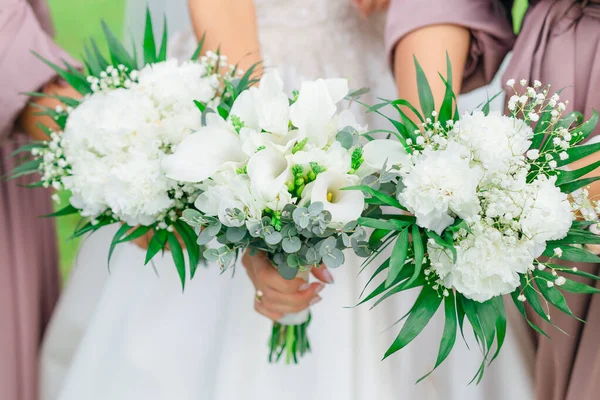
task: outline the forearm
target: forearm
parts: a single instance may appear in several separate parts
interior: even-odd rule
[[[412,31],[397,42],[394,55],[394,73],[399,97],[407,100],[416,107],[419,103],[416,75],[413,55],[417,59],[427,77],[433,93],[436,109],[438,109],[443,99],[445,86],[438,74],[446,75],[446,52],[449,56],[452,66],[452,80],[454,93],[459,94],[462,84],[462,78],[468,54],[470,43],[470,34],[468,29],[455,25],[433,25]]]
[[[261,60],[254,5],[253,0],[188,0],[192,24],[197,38],[201,38],[206,33],[204,45],[205,51],[220,48],[222,54],[226,55],[230,63],[239,64],[242,69],[246,70],[253,64]]]
[[[42,110],[34,105],[55,109],[58,106],[66,107],[59,100],[51,98],[32,98],[31,103],[27,105],[20,114],[17,123],[21,129],[35,140],[48,140],[47,136],[39,126],[41,124],[55,130],[59,129],[54,120],[46,115],[38,115]],[[75,98],[80,98],[81,96],[77,91],[70,86],[53,82],[47,84],[41,91],[46,94],[57,95]]]

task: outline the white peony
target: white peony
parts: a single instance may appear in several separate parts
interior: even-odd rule
[[[546,245],[546,241],[561,239],[566,236],[575,218],[571,205],[566,194],[561,192],[559,188],[555,186],[556,177],[548,178],[541,174],[536,180],[527,186],[526,191],[526,202],[524,206],[524,210],[519,221],[522,231],[526,237],[532,241],[532,255],[537,258],[545,251]]]
[[[242,163],[248,158],[242,151],[239,137],[235,129],[216,114],[210,112],[207,116],[207,125],[201,128],[197,132],[186,137],[176,149],[175,153],[166,157],[163,163],[165,174],[172,179],[185,182],[200,182],[210,177],[229,163]]]
[[[457,134],[455,140],[472,150],[474,161],[481,162],[485,171],[485,180],[489,181],[498,176],[503,177],[524,165],[524,155],[530,147],[533,131],[523,120],[502,115],[498,112],[492,112],[487,115],[480,111],[475,111],[471,114],[467,113],[461,117],[460,122],[456,124],[454,130]]]
[[[349,175],[333,172],[323,172],[318,175],[314,181],[307,185],[302,195],[305,200],[309,200],[312,203],[320,202],[324,204],[324,210],[330,211],[332,219],[331,223],[337,225],[343,225],[351,221],[357,220],[361,215],[364,208],[364,196],[361,191],[353,190],[340,190],[342,189],[357,184],[356,177]]]
[[[467,149],[459,144],[450,142],[445,150],[424,152],[415,165],[403,178],[403,183],[405,187],[399,195],[400,202],[405,206],[416,216],[418,225],[441,234],[444,229],[453,223],[455,215],[465,220],[474,218],[481,210],[477,193],[477,187],[483,174],[479,168],[470,166]]]
[[[519,274],[525,273],[534,260],[529,251],[529,244],[527,240],[520,241],[514,237],[504,235],[496,229],[477,222],[472,228],[472,234],[470,234],[455,246],[457,254],[456,263],[453,263],[452,254],[449,250],[443,249],[439,245],[428,243],[428,251],[432,268],[438,275],[446,287],[455,289],[466,297],[481,302],[486,301],[493,297],[513,292],[520,284]]]

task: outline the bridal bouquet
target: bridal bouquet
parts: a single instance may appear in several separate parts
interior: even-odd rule
[[[215,112],[206,107],[204,111],[204,126],[183,140],[174,153],[164,159],[166,176],[176,181],[197,184],[201,191],[194,204],[196,208],[183,211],[183,219],[194,228],[202,245],[216,239],[220,246],[203,251],[207,260],[219,263],[224,270],[233,266],[241,250],[262,251],[266,253],[281,276],[288,280],[297,277],[308,279],[309,269],[322,263],[331,268],[340,267],[344,262],[343,249],[351,247],[360,255],[368,256],[366,233],[356,222],[365,207],[364,195],[358,191],[342,191],[343,188],[357,184],[370,170],[364,159],[359,140],[364,128],[359,126],[349,110],[338,111],[338,103],[348,95],[348,85],[344,79],[317,80],[303,83],[291,100],[285,93],[282,82],[277,72],[268,72],[262,78],[259,85],[242,92],[228,112]],[[288,315],[274,325],[271,339],[269,361],[279,360],[285,350],[287,362],[294,361],[310,349],[306,331],[310,319],[309,310]]]
[[[365,146],[365,152],[377,147],[388,161],[375,183],[364,189],[375,193],[379,203],[402,211],[401,215],[383,215],[378,218],[359,218],[359,224],[374,228],[370,241],[375,249],[372,260],[387,247],[392,245],[391,256],[374,272],[374,276],[386,272],[386,279],[362,301],[380,296],[375,305],[398,292],[419,287],[420,293],[411,309],[397,338],[386,353],[386,357],[403,348],[417,336],[443,303],[445,324],[435,368],[444,361],[455,344],[457,327],[462,331],[465,316],[485,357],[474,379],[481,379],[485,366],[497,356],[505,338],[507,322],[502,295],[510,294],[518,309],[536,331],[546,334],[527,318],[525,303],[545,321],[550,322],[549,304],[573,317],[562,293],[597,293],[598,289],[570,279],[574,275],[596,279],[600,278],[569,266],[567,261],[598,263],[600,259],[581,246],[600,243],[600,238],[585,228],[597,220],[596,209],[587,198],[585,186],[600,178],[581,178],[600,165],[596,162],[573,171],[564,166],[600,150],[600,144],[581,145],[598,123],[596,111],[590,120],[581,124],[582,115],[576,111],[564,116],[565,104],[538,81],[529,86],[525,80],[506,83],[516,91],[508,102],[509,115],[489,112],[489,101],[481,110],[459,116],[455,111],[455,97],[452,91],[451,68],[448,62],[445,98],[439,110],[435,110],[431,90],[423,72],[416,61],[421,112],[404,100],[385,102],[370,109],[375,112],[385,105],[395,106],[402,122],[394,121],[396,140],[375,140]],[[415,125],[407,116],[409,109],[421,122]]]
[[[166,26],[160,47],[157,52],[150,16],[148,12],[144,41],[144,57],[140,68],[136,57],[129,54],[110,31],[104,26],[110,53],[110,61],[104,58],[92,40],[92,51],[85,51],[86,74],[67,64],[64,69],[46,61],[57,73],[83,95],[83,99],[59,98],[68,107],[42,110],[55,120],[63,132],[54,132],[44,127],[51,140],[26,145],[18,152],[30,152],[33,158],[13,171],[13,176],[39,172],[42,180],[35,185],[70,191],[70,205],[51,216],[79,213],[85,220],[73,235],[78,236],[113,223],[122,223],[111,244],[109,258],[116,244],[136,239],[153,230],[153,236],[146,254],[146,264],[160,251],[169,246],[183,286],[186,280],[186,267],[179,237],[187,249],[190,273],[192,278],[200,258],[200,249],[194,231],[179,219],[182,210],[195,202],[198,189],[193,185],[166,177],[162,170],[162,161],[176,150],[182,141],[201,126],[201,113],[197,107],[205,104],[222,109],[238,95],[242,88],[249,84],[251,71],[239,79],[234,67],[227,65],[225,57],[210,52],[199,58],[202,42],[190,61],[181,63],[174,59],[167,60]]]

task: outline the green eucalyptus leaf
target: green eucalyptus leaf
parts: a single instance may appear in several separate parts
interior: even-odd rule
[[[282,249],[287,253],[294,253],[298,252],[301,248],[302,244],[300,239],[296,236],[291,236],[293,237],[286,237],[282,239]]]
[[[247,231],[247,229],[244,225],[240,227],[228,227],[226,231],[225,235],[228,241],[232,243],[236,243],[241,241],[245,236]]]

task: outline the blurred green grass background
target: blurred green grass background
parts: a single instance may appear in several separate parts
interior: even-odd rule
[[[100,21],[104,20],[118,37],[122,37],[124,17],[125,0],[48,0],[56,31],[55,40],[74,57],[80,59],[83,52],[84,41],[93,36],[101,47],[106,53]],[[79,218],[74,216],[58,218],[57,225],[59,240],[61,274],[66,277],[71,268],[77,252],[79,241],[70,239],[71,236],[79,222]],[[516,31],[519,28],[528,4],[528,0],[515,0],[515,5],[513,9],[513,15]],[[67,193],[61,193],[61,203],[57,207],[66,205],[67,199]]]
[[[121,37],[123,28],[125,0],[48,0],[55,28],[55,41],[77,59],[81,59],[85,40],[93,37],[101,47],[103,52],[108,53],[104,44],[101,22],[103,19],[117,36]],[[60,255],[60,265],[62,277],[66,278],[74,262],[79,243],[77,239],[70,239],[79,221],[79,217],[73,216],[57,218],[57,225]],[[56,206],[58,208],[67,204],[68,193],[60,193],[61,203]]]

